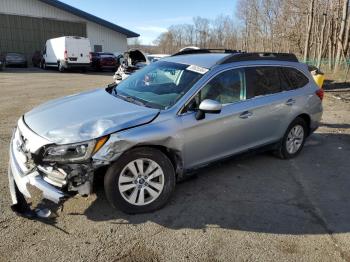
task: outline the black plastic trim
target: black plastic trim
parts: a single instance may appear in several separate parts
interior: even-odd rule
[[[218,65],[225,64],[234,62],[249,61],[269,60],[276,61],[299,62],[295,54],[289,53],[265,53],[256,52],[252,53],[236,53],[224,58],[217,62]]]
[[[181,51],[172,55],[173,56],[185,55],[192,54],[198,54],[215,53],[222,53],[233,54],[242,53],[241,50],[237,50],[223,49],[191,49],[187,50]]]

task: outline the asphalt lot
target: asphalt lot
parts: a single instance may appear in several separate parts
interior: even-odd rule
[[[8,69],[0,74],[0,261],[208,261],[350,261],[350,89],[343,85],[340,89],[335,85],[331,86],[332,91],[326,93],[324,101],[324,115],[322,125],[308,140],[300,156],[292,160],[280,160],[267,153],[243,156],[199,171],[197,176],[179,184],[173,197],[166,207],[154,213],[130,216],[112,209],[105,199],[102,185],[96,185],[96,193],[86,198],[76,197],[66,202],[63,210],[57,210],[57,218],[48,222],[33,221],[18,217],[10,210],[7,173],[8,149],[11,131],[20,115],[37,105],[50,99],[104,86],[112,81],[112,73],[61,73],[36,69]],[[41,196],[37,195],[33,201],[33,206]]]

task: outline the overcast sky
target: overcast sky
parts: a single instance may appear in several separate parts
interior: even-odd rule
[[[235,0],[147,0],[61,0],[63,2],[104,19],[133,31],[141,35],[140,39],[143,44],[151,44],[157,37],[160,33],[165,32],[169,25],[185,23],[191,23],[193,17],[198,16],[212,19],[221,14],[228,15],[233,15],[235,12]]]

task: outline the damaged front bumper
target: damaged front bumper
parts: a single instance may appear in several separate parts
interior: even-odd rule
[[[10,150],[10,159],[8,171],[9,183],[10,191],[13,205],[18,203],[18,196],[16,192],[16,187],[26,198],[31,198],[31,195],[28,189],[28,185],[31,185],[42,191],[43,197],[56,203],[58,203],[65,198],[65,194],[61,191],[44,180],[39,171],[35,168],[29,170],[23,169],[24,163],[20,162],[23,157],[20,151],[14,148],[14,143],[12,139]]]
[[[82,195],[86,195],[91,194],[94,171],[94,167],[90,163],[82,164],[68,164],[59,166],[53,163],[44,165],[37,163],[40,150],[45,146],[53,143],[41,137],[28,128],[21,117],[17,127],[14,131],[11,140],[9,152],[9,165],[8,170],[9,186],[13,205],[20,204],[24,204],[18,202],[26,202],[24,197],[31,198],[31,194],[29,190],[29,186],[33,186],[42,192],[43,198],[58,203],[68,197],[68,192],[71,191],[77,192]]]

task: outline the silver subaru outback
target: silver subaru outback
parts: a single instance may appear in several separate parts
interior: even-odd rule
[[[32,196],[29,189],[33,186],[43,192],[43,198],[59,203],[75,193],[86,195],[91,194],[94,177],[98,170],[107,170],[104,176],[105,193],[111,205],[127,213],[138,213],[152,211],[161,207],[168,201],[174,190],[176,182],[195,169],[248,150],[262,147],[272,149],[280,158],[287,159],[297,156],[302,149],[306,138],[318,127],[322,114],[323,91],[316,85],[305,64],[299,63],[295,55],[276,53],[241,53],[228,50],[218,51],[198,49],[184,51],[143,68],[119,84],[51,101],[35,108],[21,117],[13,134],[10,147],[9,182],[13,205],[23,207],[23,201]]]

